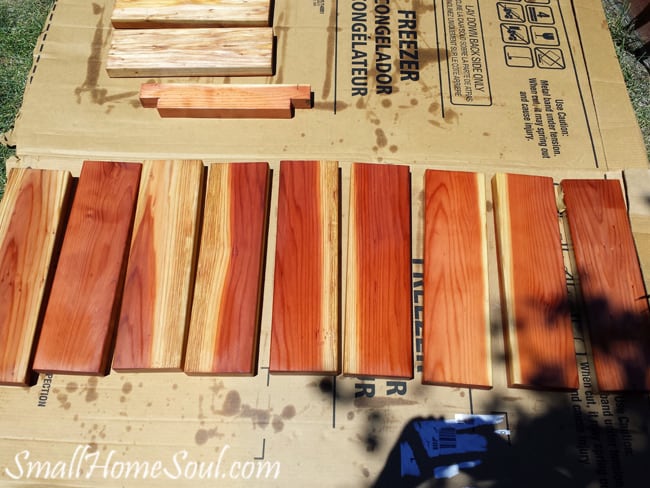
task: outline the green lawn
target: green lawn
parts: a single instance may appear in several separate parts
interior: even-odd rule
[[[35,44],[50,10],[53,4],[53,0],[0,0],[0,134],[7,132],[13,127],[15,117],[21,104],[26,80],[32,65],[32,55]],[[6,179],[5,172],[5,160],[14,154],[13,149],[0,145],[0,198],[3,193]]]

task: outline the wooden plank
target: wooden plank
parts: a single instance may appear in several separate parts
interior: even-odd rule
[[[280,167],[273,306],[270,367],[271,372],[291,372],[333,374],[339,373],[339,267],[338,263],[339,241],[339,186],[338,163],[334,161],[282,161]]]
[[[48,288],[51,283],[55,248],[62,234],[64,215],[70,191],[72,178],[68,171],[49,171],[21,168],[10,171],[3,200],[0,205],[0,385],[28,385],[33,381],[30,367]]]
[[[261,28],[214,28],[178,29],[140,29],[114,30],[107,60],[107,71],[110,77],[156,77],[179,76],[271,76],[273,72],[273,28],[259,27]]]
[[[182,371],[185,345],[189,321],[195,266],[196,249],[198,244],[199,214],[202,196],[203,162],[196,160],[169,160],[165,161],[148,161],[144,163],[131,244],[113,362],[113,370],[155,370]]]
[[[493,181],[502,302],[509,386],[549,389],[578,389],[578,377],[570,312],[553,179],[547,177],[506,174],[497,174]]]
[[[120,0],[116,0],[114,6],[111,19],[114,28],[162,28],[185,27],[259,27],[268,26],[270,22],[270,0]]]
[[[106,162],[84,162],[78,183],[44,319],[33,367],[38,372],[97,375],[106,373],[119,306],[129,241],[141,171],[141,164]]]
[[[351,169],[349,222],[347,262],[347,278],[344,353],[344,374],[357,376],[410,378],[413,374],[411,314],[411,241],[410,218],[410,174],[407,166],[354,163]]]
[[[267,163],[230,163],[209,165],[206,198],[191,320],[185,362],[185,373],[190,374],[251,375],[255,372],[259,326],[260,300],[266,226],[269,177],[269,167]]]
[[[220,85],[208,84],[164,84],[148,83],[141,86],[140,99],[143,106],[147,108],[157,108],[159,113],[163,117],[214,118],[292,118],[295,108],[311,108],[311,85],[270,85],[224,84]]]
[[[641,272],[620,183],[615,180],[565,180],[561,182],[579,281],[588,327],[598,387],[600,391],[650,391],[650,314]]]
[[[487,261],[485,183],[483,175],[475,173],[428,170],[425,174],[424,306],[423,348],[424,352],[422,378],[424,383],[486,388],[491,386],[490,332]]]

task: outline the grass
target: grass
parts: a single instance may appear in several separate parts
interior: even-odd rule
[[[0,0],[0,134],[10,131],[13,126],[16,115],[21,104],[26,80],[32,64],[32,52],[46,18],[54,0]],[[644,60],[650,67],[650,61],[638,58],[634,53],[642,43],[630,27],[629,6],[627,0],[603,0],[609,24],[633,106],[644,137],[645,144],[650,159],[650,70],[643,64]],[[5,171],[5,161],[15,154],[15,149],[0,145],[0,199],[3,193],[6,181]]]
[[[33,50],[46,18],[54,2],[53,0],[0,0],[0,134],[10,131],[13,126],[16,115],[21,105],[26,80],[32,64],[32,56]],[[14,149],[0,144],[0,198],[3,194],[6,181],[5,161],[16,153]]]

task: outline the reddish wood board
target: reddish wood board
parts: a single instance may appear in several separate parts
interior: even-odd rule
[[[0,385],[28,385],[32,379],[30,368],[49,283],[53,274],[53,255],[61,234],[72,179],[70,173],[63,171],[49,171],[22,168],[11,170],[0,208]]]
[[[259,330],[260,297],[262,284],[269,178],[269,167],[267,163],[229,163],[209,165],[206,198],[193,304],[184,370],[189,374],[252,375],[255,371]]]
[[[495,214],[497,230],[504,327],[507,353],[508,381],[510,386],[552,389],[578,389],[578,375],[561,243],[559,223],[553,180],[547,177],[506,174],[498,174],[494,179]]]
[[[141,85],[140,98],[143,107],[156,108],[162,117],[207,118],[292,118],[295,109],[311,108],[311,85],[255,84],[227,84],[148,83]]]
[[[338,263],[339,241],[339,187],[338,164],[334,161],[282,161],[280,167],[277,226],[270,366],[271,372],[293,372],[335,374],[339,371],[338,351],[339,315],[339,268]]]
[[[486,388],[491,386],[490,333],[487,262],[485,180],[482,175],[474,173],[427,170],[425,174],[424,306],[423,348],[424,352],[422,378],[424,383]]]
[[[650,391],[650,314],[641,272],[620,183],[615,180],[563,180],[562,187],[582,298],[587,321],[598,387],[600,391]]]
[[[376,377],[391,377],[410,378],[413,374],[412,341],[411,260],[410,193],[410,174],[407,166],[354,163],[351,169],[347,269],[344,362],[343,372],[348,375]]]
[[[113,340],[126,262],[126,258],[140,177],[141,166],[137,164],[106,162],[85,162],[82,168],[52,286],[34,362],[34,370],[41,372],[98,375],[106,372],[108,359]]]
[[[199,212],[202,201],[203,163],[197,160],[170,160],[166,161],[146,161],[144,165],[134,225],[113,362],[113,370],[159,370],[182,371],[187,328],[189,321],[194,276],[196,248],[198,244]]]

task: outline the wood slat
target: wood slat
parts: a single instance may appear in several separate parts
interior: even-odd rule
[[[97,375],[106,373],[119,306],[129,241],[142,165],[137,164],[106,162],[85,162],[82,168],[49,298],[34,362],[34,370],[41,372]]]
[[[259,28],[220,28],[172,29],[138,29],[114,30],[107,59],[107,73],[112,77],[157,77],[180,76],[271,76],[273,72],[273,28],[261,27]]]
[[[344,358],[344,374],[357,376],[410,378],[413,374],[411,312],[411,241],[410,218],[410,176],[408,167],[404,166],[354,163],[351,170],[347,270]]]
[[[422,378],[424,383],[486,388],[491,386],[490,333],[487,262],[485,183],[483,175],[474,173],[428,170],[425,175],[424,307],[423,347],[424,351]]]
[[[210,118],[280,118],[287,119],[293,116],[295,108],[311,108],[311,85],[265,85],[261,84],[253,85],[225,84],[221,85],[207,84],[164,84],[148,83],[141,86],[140,99],[143,106],[147,108],[157,108],[161,117]]]
[[[269,167],[267,163],[230,163],[209,165],[206,198],[191,320],[185,362],[185,372],[189,374],[252,375],[255,371],[259,328],[260,300],[266,226],[269,177]]]
[[[238,26],[261,27],[270,25],[270,0],[120,0],[116,0],[114,6],[111,19],[114,28],[162,28],[185,27],[229,27]]]
[[[199,214],[202,198],[203,162],[196,160],[169,160],[165,161],[146,161],[143,167],[127,270],[113,362],[113,370],[157,370],[182,371],[187,328],[189,320],[194,278],[196,249],[198,245]]]
[[[615,180],[565,180],[561,183],[584,307],[590,335],[591,347],[599,391],[650,391],[650,314],[641,272],[620,183]]]
[[[334,374],[339,372],[338,350],[339,316],[339,267],[338,263],[339,241],[339,186],[338,163],[334,161],[282,161],[280,167],[274,286],[270,366],[271,372],[292,372]]]
[[[0,205],[0,385],[27,385],[32,382],[31,363],[36,339],[52,274],[55,248],[60,237],[72,180],[70,173],[66,171],[49,171],[21,168],[10,171],[3,200]]]
[[[506,340],[509,386],[555,389],[578,389],[578,377],[570,312],[561,243],[555,193],[552,179],[547,177],[505,174],[497,174],[493,180],[504,328]]]

